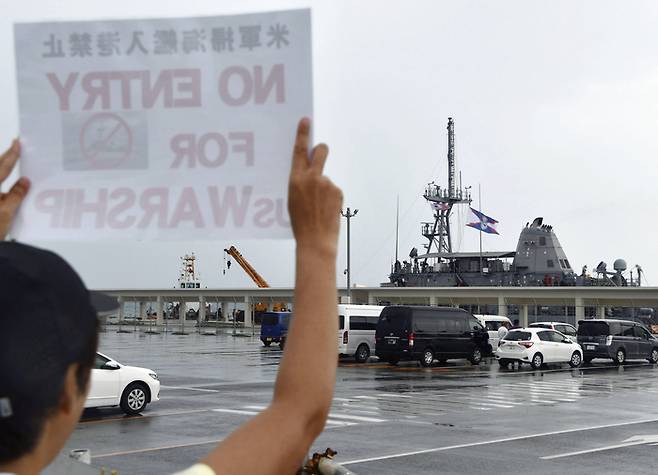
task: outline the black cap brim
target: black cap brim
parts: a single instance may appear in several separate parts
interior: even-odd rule
[[[120,305],[117,298],[103,293],[94,291],[90,291],[90,301],[96,312],[100,315],[106,314],[118,310]]]

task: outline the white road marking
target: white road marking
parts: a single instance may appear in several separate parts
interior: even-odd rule
[[[381,393],[377,394],[378,397],[395,398],[412,398],[412,396],[399,394],[389,393]]]
[[[629,442],[612,445],[593,449],[590,449],[555,455],[549,456],[539,457],[543,460],[550,460],[568,457],[579,455],[599,452],[611,450],[619,448],[629,447],[639,445],[646,444],[646,441],[635,441],[633,442]]]
[[[608,428],[658,422],[658,419],[644,419],[637,421],[609,424],[570,429],[548,432],[531,434],[499,439],[447,446],[408,452],[354,460],[340,463],[343,465],[347,465],[398,458],[422,454],[452,450],[461,448],[465,448],[488,445],[549,436],[556,435]]]
[[[355,425],[355,422],[346,422],[339,420],[334,419],[344,419],[357,421],[362,422],[385,422],[385,420],[361,416],[354,415],[340,414],[330,413],[326,424],[341,426],[348,426]],[[250,409],[258,411],[265,410],[267,406],[251,405],[249,406],[244,406],[244,409]],[[257,414],[257,412],[253,412],[253,414]],[[243,411],[246,412],[251,412],[249,411]]]
[[[363,422],[386,422],[386,420],[382,419],[368,417],[352,415],[348,414],[342,414],[330,413],[329,416],[331,418],[338,419],[342,419],[353,420]]]
[[[489,406],[501,408],[511,408],[515,407],[513,405],[509,405],[497,403],[487,402],[478,401],[476,405],[483,406]],[[470,398],[473,399],[478,399],[476,398]]]
[[[226,409],[212,409],[213,412],[229,413],[233,414],[248,415],[253,416],[258,414],[258,412],[242,410]]]
[[[188,387],[165,386],[161,386],[161,389],[173,389],[184,390],[201,392],[216,393],[221,392],[218,390],[206,389],[202,388]]]
[[[541,457],[540,458],[544,460],[549,460],[573,456],[577,455],[593,453],[627,447],[652,443],[653,446],[658,439],[658,435],[635,435],[617,444],[593,449],[589,449],[567,453]]]
[[[376,406],[370,406],[359,404],[354,404],[342,403],[342,407],[354,408],[365,409],[369,409],[378,410],[380,409]]]

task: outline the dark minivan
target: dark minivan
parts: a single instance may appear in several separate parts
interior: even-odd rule
[[[436,358],[440,362],[457,358],[467,358],[474,364],[479,364],[488,345],[488,333],[473,315],[461,309],[449,307],[408,306],[387,306],[381,312],[377,326],[375,338],[376,342],[376,357],[395,365],[401,360],[418,360],[422,366],[429,367]]]
[[[577,339],[583,350],[583,361],[588,363],[595,358],[604,358],[611,359],[617,364],[623,364],[626,360],[635,359],[646,359],[651,363],[658,363],[658,340],[642,325],[636,322],[624,320],[603,319],[579,320]]]
[[[283,349],[289,326],[292,313],[290,312],[263,312],[262,314],[260,339],[265,346],[270,346],[273,342],[279,344],[281,349]]]

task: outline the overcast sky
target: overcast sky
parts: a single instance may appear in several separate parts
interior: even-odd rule
[[[360,210],[352,222],[352,282],[372,286],[386,281],[395,249],[395,201],[400,198],[400,253],[405,257],[413,246],[423,249],[419,222],[431,220],[431,209],[421,196],[426,182],[446,183],[446,118],[455,119],[457,163],[465,185],[482,186],[483,212],[499,220],[501,236],[485,236],[485,250],[514,250],[520,229],[537,215],[553,226],[574,269],[624,257],[630,266],[641,263],[651,284],[658,285],[657,222],[654,218],[658,176],[658,3],[651,1],[405,1],[188,0],[181,2],[146,0],[80,1],[4,0],[0,22],[0,143],[7,144],[19,132],[12,23],[22,21],[165,17],[230,14],[307,7],[312,7],[315,138],[329,143],[331,151],[326,173],[344,190],[345,205]],[[254,284],[235,266],[224,276],[222,272],[222,249],[233,243],[273,287],[293,285],[293,241],[231,241],[175,243],[74,243],[38,242],[63,254],[79,271],[89,286],[96,288],[173,287],[177,280],[180,254],[195,251],[205,287],[249,287]],[[478,232],[459,226],[460,250],[477,250]],[[345,269],[345,232],[343,228],[338,269]]]

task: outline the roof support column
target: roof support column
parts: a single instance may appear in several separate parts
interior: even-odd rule
[[[122,295],[117,298],[119,306],[118,311],[118,319],[120,323],[123,322],[124,318],[124,298]]]
[[[506,300],[504,296],[500,295],[498,297],[498,314],[502,316],[507,316],[508,312]]]
[[[606,318],[606,307],[602,306],[598,306],[597,309],[597,318],[604,319]]]
[[[582,297],[575,297],[575,312],[576,322],[585,318],[585,312],[584,301]]]
[[[158,326],[163,325],[164,315],[164,309],[163,298],[160,294],[156,298],[156,323]]]
[[[526,304],[522,304],[524,305],[520,305],[519,320],[519,325],[524,328],[528,326],[528,305]]]
[[[250,327],[253,325],[253,308],[251,303],[251,299],[249,296],[245,296],[244,299],[245,304],[244,321],[244,326],[245,328]]]
[[[199,327],[202,322],[206,320],[206,300],[205,296],[201,295],[199,298],[199,306],[198,319]]]

